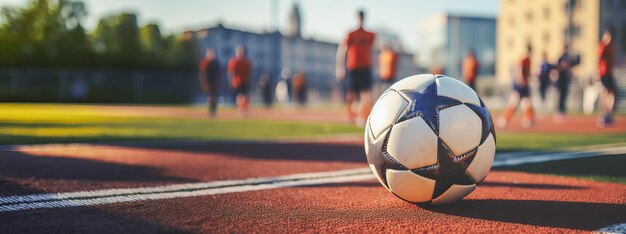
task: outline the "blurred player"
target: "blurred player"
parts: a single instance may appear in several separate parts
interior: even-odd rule
[[[559,91],[559,96],[558,113],[554,118],[554,122],[561,123],[565,120],[565,116],[567,108],[567,101],[569,89],[569,85],[571,78],[571,68],[576,65],[580,62],[576,60],[569,55],[569,46],[566,44],[563,49],[563,53],[559,59],[556,66],[558,71],[557,87]]]
[[[539,81],[539,93],[541,98],[542,108],[541,106],[542,113],[545,113],[546,109],[547,109],[546,104],[546,94],[549,87],[551,86],[552,82],[552,73],[554,70],[554,65],[550,63],[549,63],[546,51],[542,52],[542,62],[540,66]]]
[[[525,55],[520,62],[519,67],[519,74],[516,71],[513,89],[507,105],[502,115],[498,118],[497,123],[498,127],[505,127],[511,120],[519,104],[521,103],[524,114],[522,120],[522,126],[529,127],[533,125],[534,121],[534,112],[529,94],[529,87],[528,87],[530,75],[530,60],[532,49],[531,45],[528,45],[526,54]]]
[[[355,121],[356,125],[363,126],[371,108],[371,70],[372,60],[371,56],[372,48],[375,38],[375,34],[371,32],[367,31],[363,28],[364,24],[365,13],[362,10],[358,12],[359,28],[349,33],[343,42],[340,43],[337,52],[337,64],[336,75],[339,80],[345,79],[345,68],[344,63],[347,62],[347,67],[349,71],[350,81],[350,87],[346,95],[346,100],[348,108],[348,117],[349,121]],[[358,115],[352,109],[353,102],[358,98],[360,99],[361,106]]]
[[[604,32],[600,42],[599,51],[599,70],[600,80],[603,86],[599,105],[601,116],[598,122],[598,126],[603,127],[612,125],[614,120],[613,119],[614,109],[617,92],[617,88],[613,72],[615,57],[615,52],[613,46],[613,30],[611,27],[607,27]]]
[[[468,49],[466,52],[462,65],[463,75],[464,80],[468,86],[470,86],[474,91],[475,89],[475,84],[479,69],[479,63],[477,58],[473,49]]]
[[[240,117],[244,117],[248,115],[249,101],[248,93],[249,89],[249,79],[251,71],[252,65],[249,59],[245,55],[245,50],[243,46],[238,46],[235,53],[235,57],[231,58],[228,64],[228,71],[231,87],[236,92],[236,96],[237,112]]]
[[[209,109],[209,117],[214,118],[216,114],[217,108],[217,103],[218,89],[220,76],[220,72],[219,63],[216,57],[215,48],[207,48],[205,56],[200,62],[199,67],[199,80],[202,90],[208,95],[207,101]]]
[[[395,51],[390,47],[388,43],[383,43],[381,51],[379,57],[379,66],[380,84],[378,88],[379,95],[390,87],[393,83],[396,75],[397,63],[397,55]]]
[[[539,91],[542,101],[545,101],[547,89],[548,89],[551,83],[551,73],[554,69],[554,65],[550,64],[547,57],[546,51],[542,52],[542,62],[540,66],[539,81]]]
[[[300,107],[304,107],[306,105],[307,97],[307,84],[306,77],[303,71],[297,71],[293,76],[292,83],[293,91],[293,95],[295,103],[296,104]]]
[[[269,73],[270,72],[264,72],[259,79],[257,87],[258,87],[258,91],[260,94],[262,98],[265,108],[269,108],[272,106],[273,102],[273,85],[271,77]]]

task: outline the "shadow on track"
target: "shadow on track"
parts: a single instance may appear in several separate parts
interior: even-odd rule
[[[576,186],[561,185],[551,184],[540,184],[518,183],[514,183],[494,182],[483,182],[479,184],[479,188],[484,186],[489,187],[509,187],[513,188],[532,189],[552,189],[556,190],[563,189],[583,189],[586,187]]]
[[[94,208],[78,207],[72,208],[31,210],[25,211],[0,213],[0,219],[2,222],[0,225],[0,233],[183,233],[187,231],[178,229],[156,222],[128,216],[122,213],[106,211]]]
[[[126,147],[132,147],[189,152],[200,153],[216,153],[240,157],[265,160],[269,159],[278,160],[300,160],[350,162],[366,162],[365,152],[362,145],[345,143],[332,143],[328,142],[320,143],[278,143],[256,142],[212,142],[206,144],[174,145],[170,146],[166,145],[122,145]]]
[[[68,180],[70,184],[74,181],[81,181],[91,185],[95,183],[120,182],[175,182],[179,183],[184,182],[194,182],[195,180],[164,175],[160,169],[150,167],[134,165],[130,165],[94,160],[62,157],[60,156],[35,156],[20,152],[3,152],[0,156],[0,190],[0,196],[14,195],[32,193],[31,184],[39,184],[45,187],[49,180]],[[22,181],[19,183],[14,183],[15,178]]]
[[[565,228],[593,231],[616,223],[620,223],[626,221],[626,205],[622,204],[589,203],[579,202],[547,201],[529,200],[464,200],[460,202],[440,207],[436,206],[422,206],[422,208],[435,212],[449,215],[488,220],[548,227]]]
[[[119,164],[92,160],[46,156],[34,156],[18,152],[1,152],[0,157],[0,196],[47,193],[43,188],[49,183],[48,179],[69,180],[72,185],[76,179],[87,185],[104,184],[114,181],[149,182],[190,182],[189,179],[164,176],[158,169],[140,166]],[[0,212],[0,233],[139,233],[180,233],[186,231],[173,228],[165,224],[126,215],[124,211],[110,211],[95,207],[72,207],[74,208],[50,209],[42,209],[11,212]],[[140,209],[142,205],[133,205],[130,209]]]
[[[375,181],[371,182],[367,181],[362,181],[364,182],[353,182],[337,183],[321,184],[315,185],[311,185],[297,186],[300,187],[337,187],[341,188],[346,187],[370,187],[374,188],[379,187],[380,189],[384,189],[382,185],[379,182]]]

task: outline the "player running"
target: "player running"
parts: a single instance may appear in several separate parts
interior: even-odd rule
[[[357,126],[363,126],[371,108],[371,75],[372,57],[371,59],[372,48],[375,38],[375,34],[371,32],[367,31],[363,28],[364,24],[365,12],[362,10],[358,12],[359,28],[349,33],[343,42],[338,46],[336,61],[336,75],[338,80],[344,80],[345,76],[345,62],[347,62],[347,67],[349,71],[350,80],[350,87],[347,92],[346,99],[348,110],[348,121],[355,122]],[[360,99],[361,106],[359,115],[352,110],[352,105],[355,99]]]
[[[220,75],[220,70],[219,65],[214,48],[207,48],[205,57],[200,61],[199,68],[199,80],[202,90],[208,95],[207,102],[209,109],[209,117],[214,118],[216,114],[217,108],[217,102],[218,90]]]
[[[475,85],[476,79],[478,75],[479,67],[480,66],[477,58],[473,49],[468,49],[466,52],[463,62],[462,66],[463,74],[463,78],[468,86],[475,90]]]
[[[252,66],[251,62],[245,55],[245,50],[243,46],[238,46],[235,53],[235,57],[231,58],[228,64],[228,71],[231,87],[236,93],[237,114],[241,117],[247,116],[249,107],[249,100],[248,96],[249,86],[249,79]]]
[[[613,118],[615,104],[617,92],[617,88],[614,76],[613,77],[614,59],[615,53],[612,42],[613,34],[613,30],[611,27],[607,27],[604,31],[599,47],[599,70],[600,80],[603,86],[603,89],[601,93],[600,104],[601,115],[602,115],[598,121],[598,126],[603,127],[612,125],[614,121]]]
[[[501,128],[506,126],[512,118],[519,104],[521,103],[524,114],[522,120],[522,126],[527,127],[531,127],[534,123],[534,112],[529,94],[529,87],[528,87],[530,75],[530,60],[532,49],[531,45],[528,45],[527,52],[520,62],[519,69],[519,73],[515,74],[515,78],[512,92],[507,105],[502,115],[497,119],[497,125]]]

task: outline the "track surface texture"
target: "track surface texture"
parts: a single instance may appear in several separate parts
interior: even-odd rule
[[[419,206],[400,201],[373,179],[338,183],[330,183],[199,196],[70,207],[0,212],[0,233],[47,232],[117,232],[121,233],[154,232],[351,232],[553,232],[588,232],[626,221],[626,185],[596,182],[580,179],[495,170],[491,172],[477,190],[461,202],[441,207]],[[367,167],[361,143],[357,139],[325,142],[258,143],[232,142],[214,142],[186,144],[78,144],[5,147],[0,153],[0,198],[18,195],[84,191],[118,188],[131,188],[288,175],[300,173],[332,171]]]

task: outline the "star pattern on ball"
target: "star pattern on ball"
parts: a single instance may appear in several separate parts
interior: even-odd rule
[[[477,147],[463,154],[457,156],[452,151],[445,143],[443,140],[439,139],[438,144],[437,157],[438,163],[428,166],[411,170],[414,173],[419,175],[436,181],[432,198],[437,198],[450,188],[453,184],[468,185],[474,184],[473,179],[466,174],[466,170],[475,157],[477,151]]]
[[[420,91],[408,90],[399,90],[400,93],[404,95],[407,99],[411,101],[411,105],[408,107],[408,111],[402,116],[399,118],[398,123],[413,118],[420,116],[433,131],[437,136],[439,133],[439,112],[444,109],[454,106],[462,104],[461,102],[452,98],[444,96],[439,96],[437,92],[437,85],[435,81],[433,81]]]
[[[386,177],[386,170],[389,169],[404,170],[408,170],[404,166],[387,153],[387,142],[389,138],[390,130],[385,134],[385,137],[380,137],[377,139],[372,139],[371,134],[372,133],[368,133],[368,145],[370,153],[366,155],[369,164],[373,164],[379,177],[380,177],[384,184],[384,186],[388,187]]]
[[[482,101],[481,99],[480,101],[480,106],[475,105],[466,103],[467,106],[478,115],[481,120],[482,124],[482,130],[480,144],[481,144],[485,141],[489,134],[490,132],[493,136],[495,141],[496,135],[493,121],[491,115],[489,111]]]

